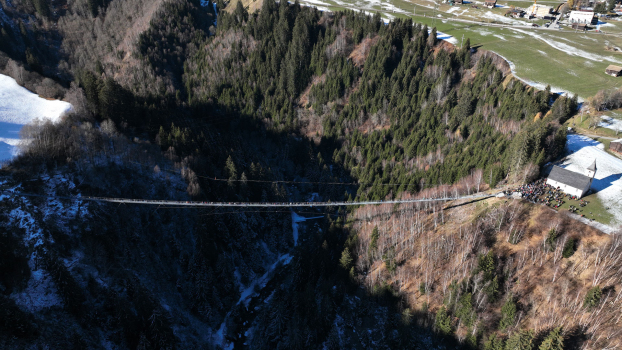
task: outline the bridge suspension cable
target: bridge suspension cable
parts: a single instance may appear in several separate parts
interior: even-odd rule
[[[155,200],[120,198],[98,197],[76,196],[57,196],[8,191],[0,191],[0,194],[11,196],[38,197],[38,198],[59,199],[74,201],[84,201],[146,205],[173,206],[177,208],[223,207],[286,207],[290,208],[297,207],[324,207],[347,206],[373,205],[384,204],[395,204],[455,200],[485,198],[496,196],[493,194],[478,194],[462,196],[431,198],[406,199],[398,200],[385,200],[349,202],[345,201],[327,202],[212,202],[190,201]]]

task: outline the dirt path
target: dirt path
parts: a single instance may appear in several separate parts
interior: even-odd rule
[[[620,138],[621,137],[610,137],[597,135],[593,134],[589,134],[584,132],[576,132],[576,134],[585,136],[593,138],[599,138],[609,140],[616,140]],[[622,135],[621,136],[622,138]]]

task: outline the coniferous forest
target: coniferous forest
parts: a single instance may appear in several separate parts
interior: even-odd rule
[[[561,349],[567,336],[558,324],[538,333],[517,323],[530,307],[511,293],[504,266],[511,253],[493,255],[493,241],[470,245],[468,272],[445,280],[452,292],[441,308],[428,303],[418,309],[394,286],[401,243],[385,243],[402,231],[397,223],[388,230],[361,226],[362,216],[392,217],[390,213],[360,215],[361,208],[243,209],[186,209],[52,199],[56,196],[88,196],[233,202],[276,202],[382,200],[415,197],[428,191],[472,181],[467,192],[534,180],[545,164],[563,155],[567,132],[561,125],[577,111],[577,98],[534,89],[509,76],[505,62],[493,53],[472,48],[468,39],[461,48],[437,39],[436,30],[401,18],[385,24],[379,16],[350,11],[330,13],[292,3],[264,1],[259,12],[249,13],[239,1],[234,9],[222,2],[117,0],[70,0],[63,2],[40,0],[0,0],[3,12],[0,40],[0,71],[43,96],[71,101],[75,111],[57,124],[38,122],[21,131],[30,141],[15,160],[0,169],[1,184],[22,192],[52,197],[2,197],[0,219],[0,348],[190,349],[248,348],[253,349],[404,349],[408,348]],[[418,229],[436,233],[439,206],[417,208],[432,219],[417,221]],[[444,289],[439,281],[413,280],[422,296]],[[374,263],[383,264],[387,277],[372,285],[364,283]],[[587,329],[571,331],[578,349],[596,331]],[[600,288],[585,299],[587,309],[597,307],[602,296]],[[489,299],[476,301],[474,284],[485,283]],[[496,232],[513,231],[509,218],[502,219]],[[472,219],[475,227],[484,221],[485,213]],[[320,218],[297,222],[297,215]],[[571,257],[576,248],[562,247]],[[411,250],[412,259],[426,255]],[[530,220],[516,215],[512,220]]]

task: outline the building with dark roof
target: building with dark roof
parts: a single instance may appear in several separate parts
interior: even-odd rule
[[[618,139],[618,140],[611,141],[609,148],[610,151],[616,152],[620,154],[622,154],[622,139]]]
[[[581,198],[589,191],[597,169],[595,160],[586,170],[585,175],[578,173],[556,166],[554,166],[549,175],[546,182],[547,184],[559,189],[568,194]]]

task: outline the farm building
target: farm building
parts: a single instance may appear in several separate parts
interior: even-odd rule
[[[490,8],[491,8],[491,9],[496,7],[497,0],[486,0],[484,6]]]
[[[622,67],[613,65],[609,65],[606,69],[605,73],[614,77],[617,77],[621,75],[622,71]]]
[[[622,154],[622,139],[618,139],[618,140],[611,141],[609,148],[609,150],[617,153]]]
[[[529,16],[530,17],[534,17],[541,18],[548,17],[552,11],[553,8],[550,6],[534,4],[527,9],[526,12]]]
[[[594,25],[598,23],[598,19],[595,15],[593,11],[571,11],[569,18],[569,22],[572,23],[586,24],[590,24]]]
[[[546,181],[547,184],[559,189],[568,194],[580,198],[584,196],[589,191],[596,172],[596,160],[586,169],[586,174],[576,173],[566,169],[554,165]]]

